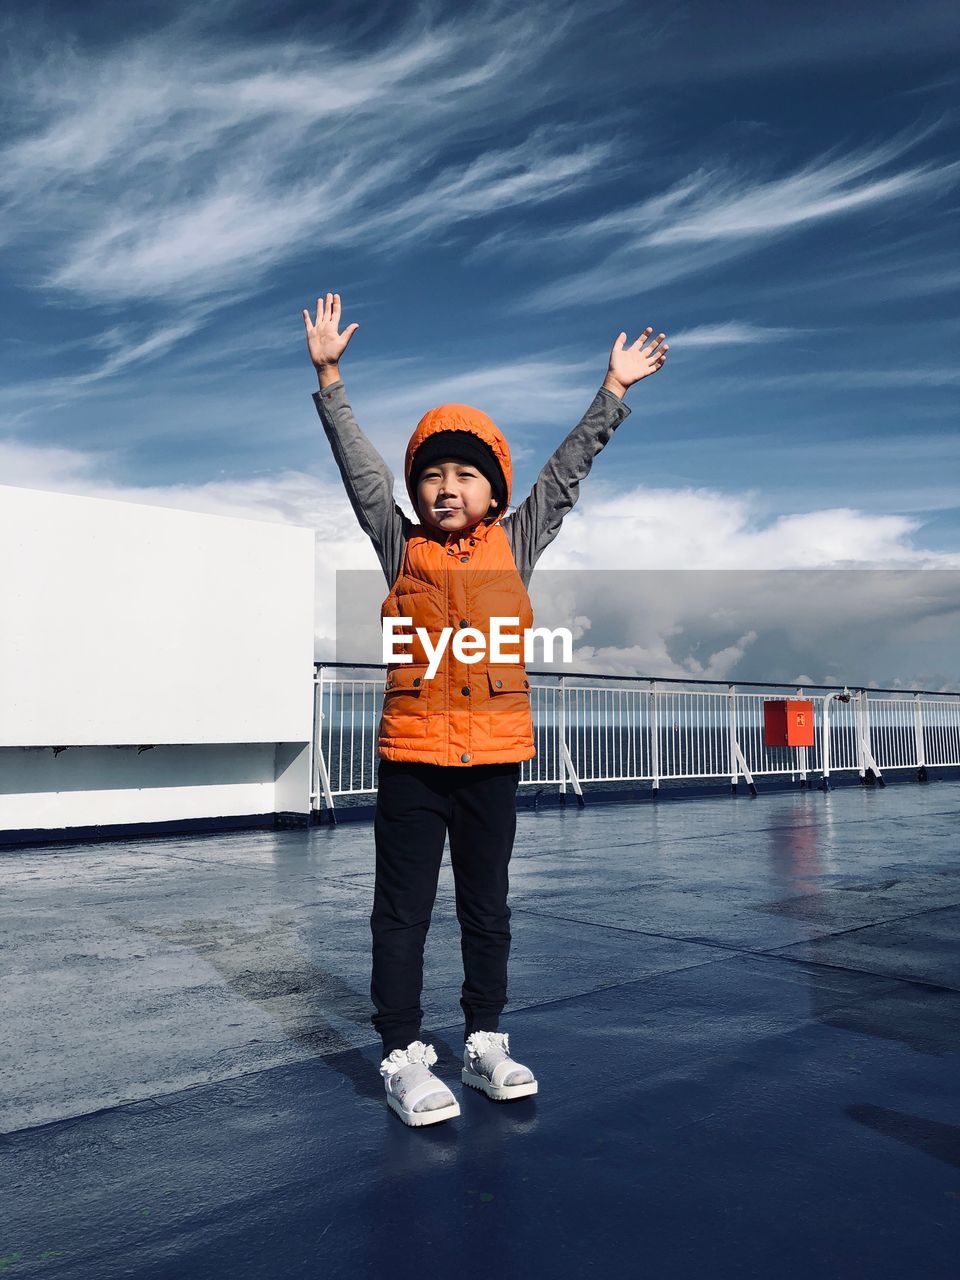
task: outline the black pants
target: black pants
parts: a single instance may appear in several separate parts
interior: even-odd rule
[[[424,947],[434,905],[445,840],[448,831],[464,972],[460,1003],[465,1019],[465,1039],[473,1030],[498,1030],[498,1016],[507,1002],[507,965],[511,939],[508,894],[508,869],[516,828],[516,796],[520,774],[519,762],[460,767],[380,760],[375,818],[376,879],[370,924],[373,938],[371,996],[377,1011],[370,1020],[382,1039],[384,1056],[418,1038],[423,1014],[421,1003]]]

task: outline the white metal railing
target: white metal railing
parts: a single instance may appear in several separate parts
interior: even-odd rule
[[[788,776],[806,787],[814,774],[826,790],[832,773],[857,770],[864,781],[883,783],[883,769],[915,769],[923,780],[928,768],[960,765],[960,695],[935,693],[817,687],[823,692],[773,684],[756,686],[625,677],[531,674],[531,711],[538,754],[521,765],[521,785],[556,785],[562,795],[570,786],[580,798],[584,782],[648,782],[655,794],[663,783],[726,778],[735,792],[741,777],[756,795],[755,777]],[[316,665],[311,806],[334,810],[335,798],[376,791],[377,737],[384,683],[384,667],[338,663]],[[803,748],[770,747],[764,741],[764,701],[794,697],[811,701],[814,713],[814,746]]]

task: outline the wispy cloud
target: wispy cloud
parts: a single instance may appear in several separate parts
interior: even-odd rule
[[[786,176],[750,182],[744,191],[741,176],[714,173],[685,198],[670,224],[650,228],[644,241],[650,245],[698,244],[768,235],[900,197],[917,197],[955,184],[960,174],[960,161],[908,168],[887,177],[871,177],[875,170],[890,162],[933,131],[929,129],[835,159],[821,158]]]
[[[679,330],[669,335],[669,345],[675,360],[677,352],[689,348],[703,348],[762,344],[789,340],[802,334],[823,331],[785,326],[763,326],[747,321],[730,320]]]
[[[45,379],[45,388],[55,395],[58,389],[68,387],[72,389],[88,383],[98,382],[136,363],[163,355],[183,339],[196,331],[206,313],[200,313],[192,318],[162,326],[146,336],[132,342],[126,330],[118,328],[109,329],[97,337],[96,346],[110,349],[110,353],[97,368],[70,378]]]
[[[881,144],[837,156],[837,148],[787,174],[769,178],[743,168],[702,167],[667,189],[630,206],[552,229],[539,238],[536,247],[542,252],[591,253],[597,262],[525,295],[517,304],[520,310],[544,311],[567,306],[584,297],[622,297],[707,270],[754,251],[773,239],[892,201],[927,199],[956,185],[960,177],[960,161],[928,162],[885,175],[875,173],[942,127],[943,120],[921,129],[906,130]],[[474,254],[479,258],[512,250],[531,252],[525,234],[500,232],[477,245]]]
[[[609,158],[610,143],[583,140],[568,126],[543,124],[522,141],[462,159],[453,154],[479,114],[492,130],[512,112],[499,87],[505,77],[529,75],[565,31],[565,21],[541,22],[545,10],[535,4],[511,20],[513,39],[491,43],[485,36],[501,5],[489,2],[435,31],[410,27],[383,51],[333,59],[323,41],[275,39],[242,49],[221,49],[209,41],[189,45],[160,31],[88,57],[66,48],[19,72],[13,83],[12,138],[0,153],[0,186],[9,208],[6,236],[59,229],[47,252],[46,287],[91,301],[191,300],[220,295],[224,304],[255,289],[268,269],[312,244],[328,248],[362,241],[383,247],[501,209],[546,202],[574,188]]]
[[[586,177],[606,167],[614,144],[608,142],[583,144],[571,151],[554,154],[561,137],[557,125],[538,127],[518,146],[480,156],[461,169],[441,173],[416,194],[356,221],[339,235],[345,243],[372,239],[375,233],[388,231],[393,244],[469,219],[478,219],[511,208],[546,201],[580,188]],[[610,180],[609,168],[603,178]]]
[[[513,428],[534,427],[553,419],[565,432],[573,427],[598,391],[605,373],[608,351],[598,348],[594,354],[563,350],[511,360],[491,361],[465,371],[460,367],[448,371],[436,366],[431,377],[425,378],[422,370],[374,372],[369,384],[360,392],[359,409],[374,431],[392,432],[395,440],[397,421],[410,423],[410,431],[429,408],[446,403],[468,403],[482,409],[512,437]]]

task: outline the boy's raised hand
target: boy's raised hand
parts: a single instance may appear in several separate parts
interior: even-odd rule
[[[648,326],[633,345],[626,347],[626,332],[620,332],[611,351],[607,377],[604,382],[620,394],[636,382],[658,371],[665,362],[668,345],[659,346],[666,334],[660,333],[655,339],[651,339],[652,327]]]
[[[302,312],[305,325],[308,349],[312,362],[318,370],[337,365],[343,353],[359,326],[355,321],[340,335],[339,328],[341,313],[340,294],[327,293],[325,298],[317,298],[316,320],[312,322],[308,310]]]

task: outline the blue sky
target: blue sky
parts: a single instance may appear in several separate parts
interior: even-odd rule
[[[314,525],[322,567],[371,568],[377,563],[351,515],[310,397],[317,384],[304,347],[301,311],[326,290],[341,292],[344,322],[361,324],[341,367],[356,416],[399,476],[405,441],[426,409],[452,399],[477,405],[498,421],[515,450],[515,504],[594,396],[619,330],[632,342],[648,323],[669,335],[667,367],[627,392],[632,413],[599,459],[544,568],[960,568],[960,464],[956,215],[960,192],[956,69],[960,30],[952,4],[671,5],[658,10],[626,3],[400,4],[127,6],[94,2],[84,11],[47,4],[5,19],[4,95],[0,477],[4,482]]]

